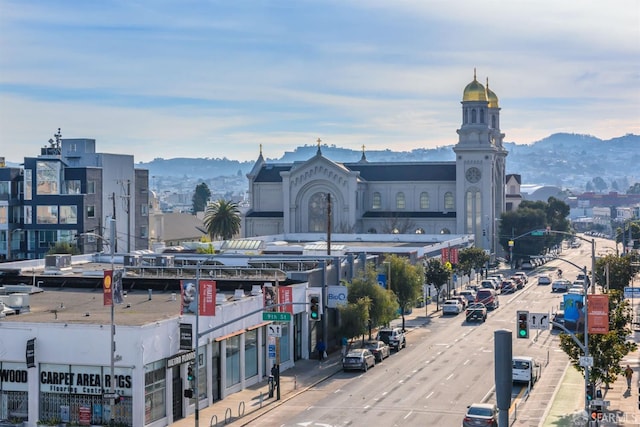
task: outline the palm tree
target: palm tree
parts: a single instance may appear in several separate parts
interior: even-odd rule
[[[208,204],[205,210],[204,217],[204,224],[210,237],[213,241],[217,237],[227,240],[231,239],[234,235],[239,234],[241,221],[240,214],[237,203],[221,199]]]

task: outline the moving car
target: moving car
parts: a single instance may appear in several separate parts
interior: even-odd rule
[[[465,297],[467,300],[469,305],[475,302],[477,292],[475,290],[471,289],[466,289],[459,292],[459,295]]]
[[[401,328],[384,328],[379,330],[377,336],[377,340],[382,341],[388,345],[395,350],[398,351],[402,348],[406,348],[406,340],[405,335]]]
[[[525,356],[512,356],[512,379],[513,383],[527,383],[532,387],[539,378],[541,371],[541,365],[531,357]]]
[[[462,423],[462,427],[474,427],[479,426],[494,427],[498,427],[498,410],[495,404],[485,403],[475,403],[467,407],[468,408]]]
[[[476,303],[481,303],[485,305],[487,309],[491,309],[491,310],[495,309],[499,307],[499,302],[496,291],[491,289],[480,289],[477,294],[476,299]]]
[[[485,305],[481,303],[472,303],[467,309],[465,313],[466,315],[466,319],[468,322],[475,321],[485,322],[487,317],[487,309]]]
[[[382,341],[374,340],[369,340],[365,342],[363,347],[369,350],[374,356],[377,363],[382,362],[384,358],[390,357],[390,347]]]
[[[527,284],[528,282],[528,278],[527,274],[523,271],[516,271],[514,274],[514,276],[519,276],[523,280],[524,284]]]
[[[584,295],[585,291],[583,283],[579,281],[574,281],[574,282],[570,287],[568,290],[568,293],[573,294]]]
[[[551,291],[554,292],[567,292],[572,283],[567,280],[563,279],[559,279],[552,282],[552,287]]]
[[[462,312],[463,311],[463,307],[459,300],[455,299],[451,299],[445,301],[442,306],[443,314],[444,315],[448,314],[452,314],[456,315]]]
[[[548,275],[542,275],[538,277],[537,284],[540,285],[550,285],[552,282],[551,277]]]
[[[368,349],[364,348],[358,349],[353,349],[349,351],[343,359],[342,363],[344,371],[351,370],[361,370],[365,372],[367,371],[369,367],[375,367],[375,357]]]
[[[504,280],[501,284],[501,293],[504,294],[514,293],[517,289],[517,287],[516,282],[515,284],[513,280],[507,279],[509,280]]]

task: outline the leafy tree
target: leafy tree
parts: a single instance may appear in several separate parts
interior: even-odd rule
[[[240,212],[236,203],[223,199],[207,204],[204,215],[204,224],[212,240],[219,236],[223,240],[229,240],[235,235],[239,233],[241,220],[240,217]]]
[[[384,259],[390,263],[390,267],[392,290],[396,296],[400,307],[402,319],[402,329],[405,330],[405,311],[415,305],[416,301],[422,293],[423,273],[421,266],[411,264],[408,259],[394,254]]]
[[[457,268],[463,273],[470,276],[472,269],[477,271],[484,267],[489,260],[489,257],[483,249],[475,247],[466,248],[459,251]]]
[[[395,295],[391,292],[384,289],[378,284],[377,273],[373,264],[369,262],[364,273],[362,272],[349,283],[347,283],[348,291],[348,303],[356,303],[359,299],[367,297],[371,302],[369,306],[369,314],[368,318],[371,318],[373,325],[382,325],[387,324],[397,316],[398,304]]]
[[[194,193],[192,197],[192,206],[193,214],[204,211],[206,206],[209,201],[211,197],[211,192],[206,183],[203,182],[197,185],[195,189]]]
[[[611,254],[600,258],[596,262],[596,282],[605,289],[607,285],[607,275],[608,277],[608,290],[614,290],[623,291],[624,287],[628,286],[638,269],[632,266],[631,257],[629,256],[618,256]]]
[[[349,303],[338,306],[341,321],[338,333],[341,336],[352,338],[360,335],[364,336],[367,328],[371,303],[371,299],[367,297],[358,298],[354,303],[349,302]]]
[[[622,292],[615,290],[608,292],[609,298],[609,332],[605,334],[590,334],[588,343],[590,355],[594,358],[594,364],[590,371],[590,380],[597,384],[604,383],[607,387],[622,373],[621,360],[628,354],[636,350],[638,346],[632,341],[627,340],[627,336],[633,332],[628,326],[632,319],[632,310],[628,302],[622,298]],[[579,357],[583,354],[579,347],[567,333],[561,333],[560,338],[560,347],[570,358],[574,368],[584,375],[584,368],[579,363]],[[584,333],[575,333],[576,338],[584,344]]]
[[[635,183],[627,189],[627,194],[640,194],[640,183]]]
[[[77,246],[77,245],[67,242],[58,242],[49,249],[47,253],[48,255],[57,254],[65,254],[78,255],[82,253]]]
[[[439,259],[431,258],[426,262],[425,269],[425,282],[431,284],[436,288],[438,297],[437,295],[436,300],[437,306],[436,310],[439,310],[439,297],[442,287],[450,280],[452,271],[444,266]]]
[[[596,190],[600,192],[606,191],[605,190],[609,187],[603,178],[598,176],[593,179],[593,184]]]
[[[628,244],[629,238],[629,230],[631,230],[631,237],[634,242],[634,248],[640,248],[640,222],[630,222],[624,225],[624,227],[617,227],[615,234],[615,239],[616,243],[624,244]]]

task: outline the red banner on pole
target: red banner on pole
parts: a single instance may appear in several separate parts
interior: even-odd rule
[[[215,316],[216,298],[216,281],[206,280],[200,280],[199,299],[199,314],[205,316]]]
[[[609,331],[609,306],[608,295],[604,294],[588,294],[587,297],[588,334],[607,334]]]
[[[103,305],[107,306],[111,306],[113,303],[113,284],[112,280],[113,276],[113,270],[105,270],[103,280]]]
[[[292,288],[289,286],[279,286],[278,289],[279,294],[278,296],[278,300],[280,304],[291,303],[293,302]],[[278,311],[283,312],[288,312],[293,314],[293,308],[292,304],[282,305]]]
[[[451,260],[449,259],[450,253],[449,248],[442,248],[441,251],[441,259],[442,265]]]

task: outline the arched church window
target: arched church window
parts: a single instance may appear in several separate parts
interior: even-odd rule
[[[372,202],[372,209],[381,209],[381,195],[379,192],[375,192],[373,193]]]
[[[447,228],[442,228],[440,232],[440,234],[451,234],[451,231]]]
[[[477,114],[475,109],[472,109],[471,114],[471,121],[472,123],[476,123],[476,116]]]
[[[399,209],[405,209],[406,204],[405,203],[405,196],[403,192],[398,192],[396,195],[396,208]]]
[[[496,116],[494,115],[492,115],[492,128],[497,129],[496,118]]]
[[[484,110],[485,109],[480,109],[480,123],[485,123]]]
[[[422,192],[420,195],[420,208],[423,209],[429,209],[430,205],[429,194],[426,192]]]
[[[417,228],[415,232],[417,234],[425,234],[425,230],[422,228]]]
[[[308,222],[309,232],[325,232],[327,225],[327,210],[328,206],[326,194],[319,192],[311,196],[308,205]]]
[[[444,209],[447,210],[453,210],[454,208],[454,200],[453,193],[451,192],[446,192],[444,196]]]

